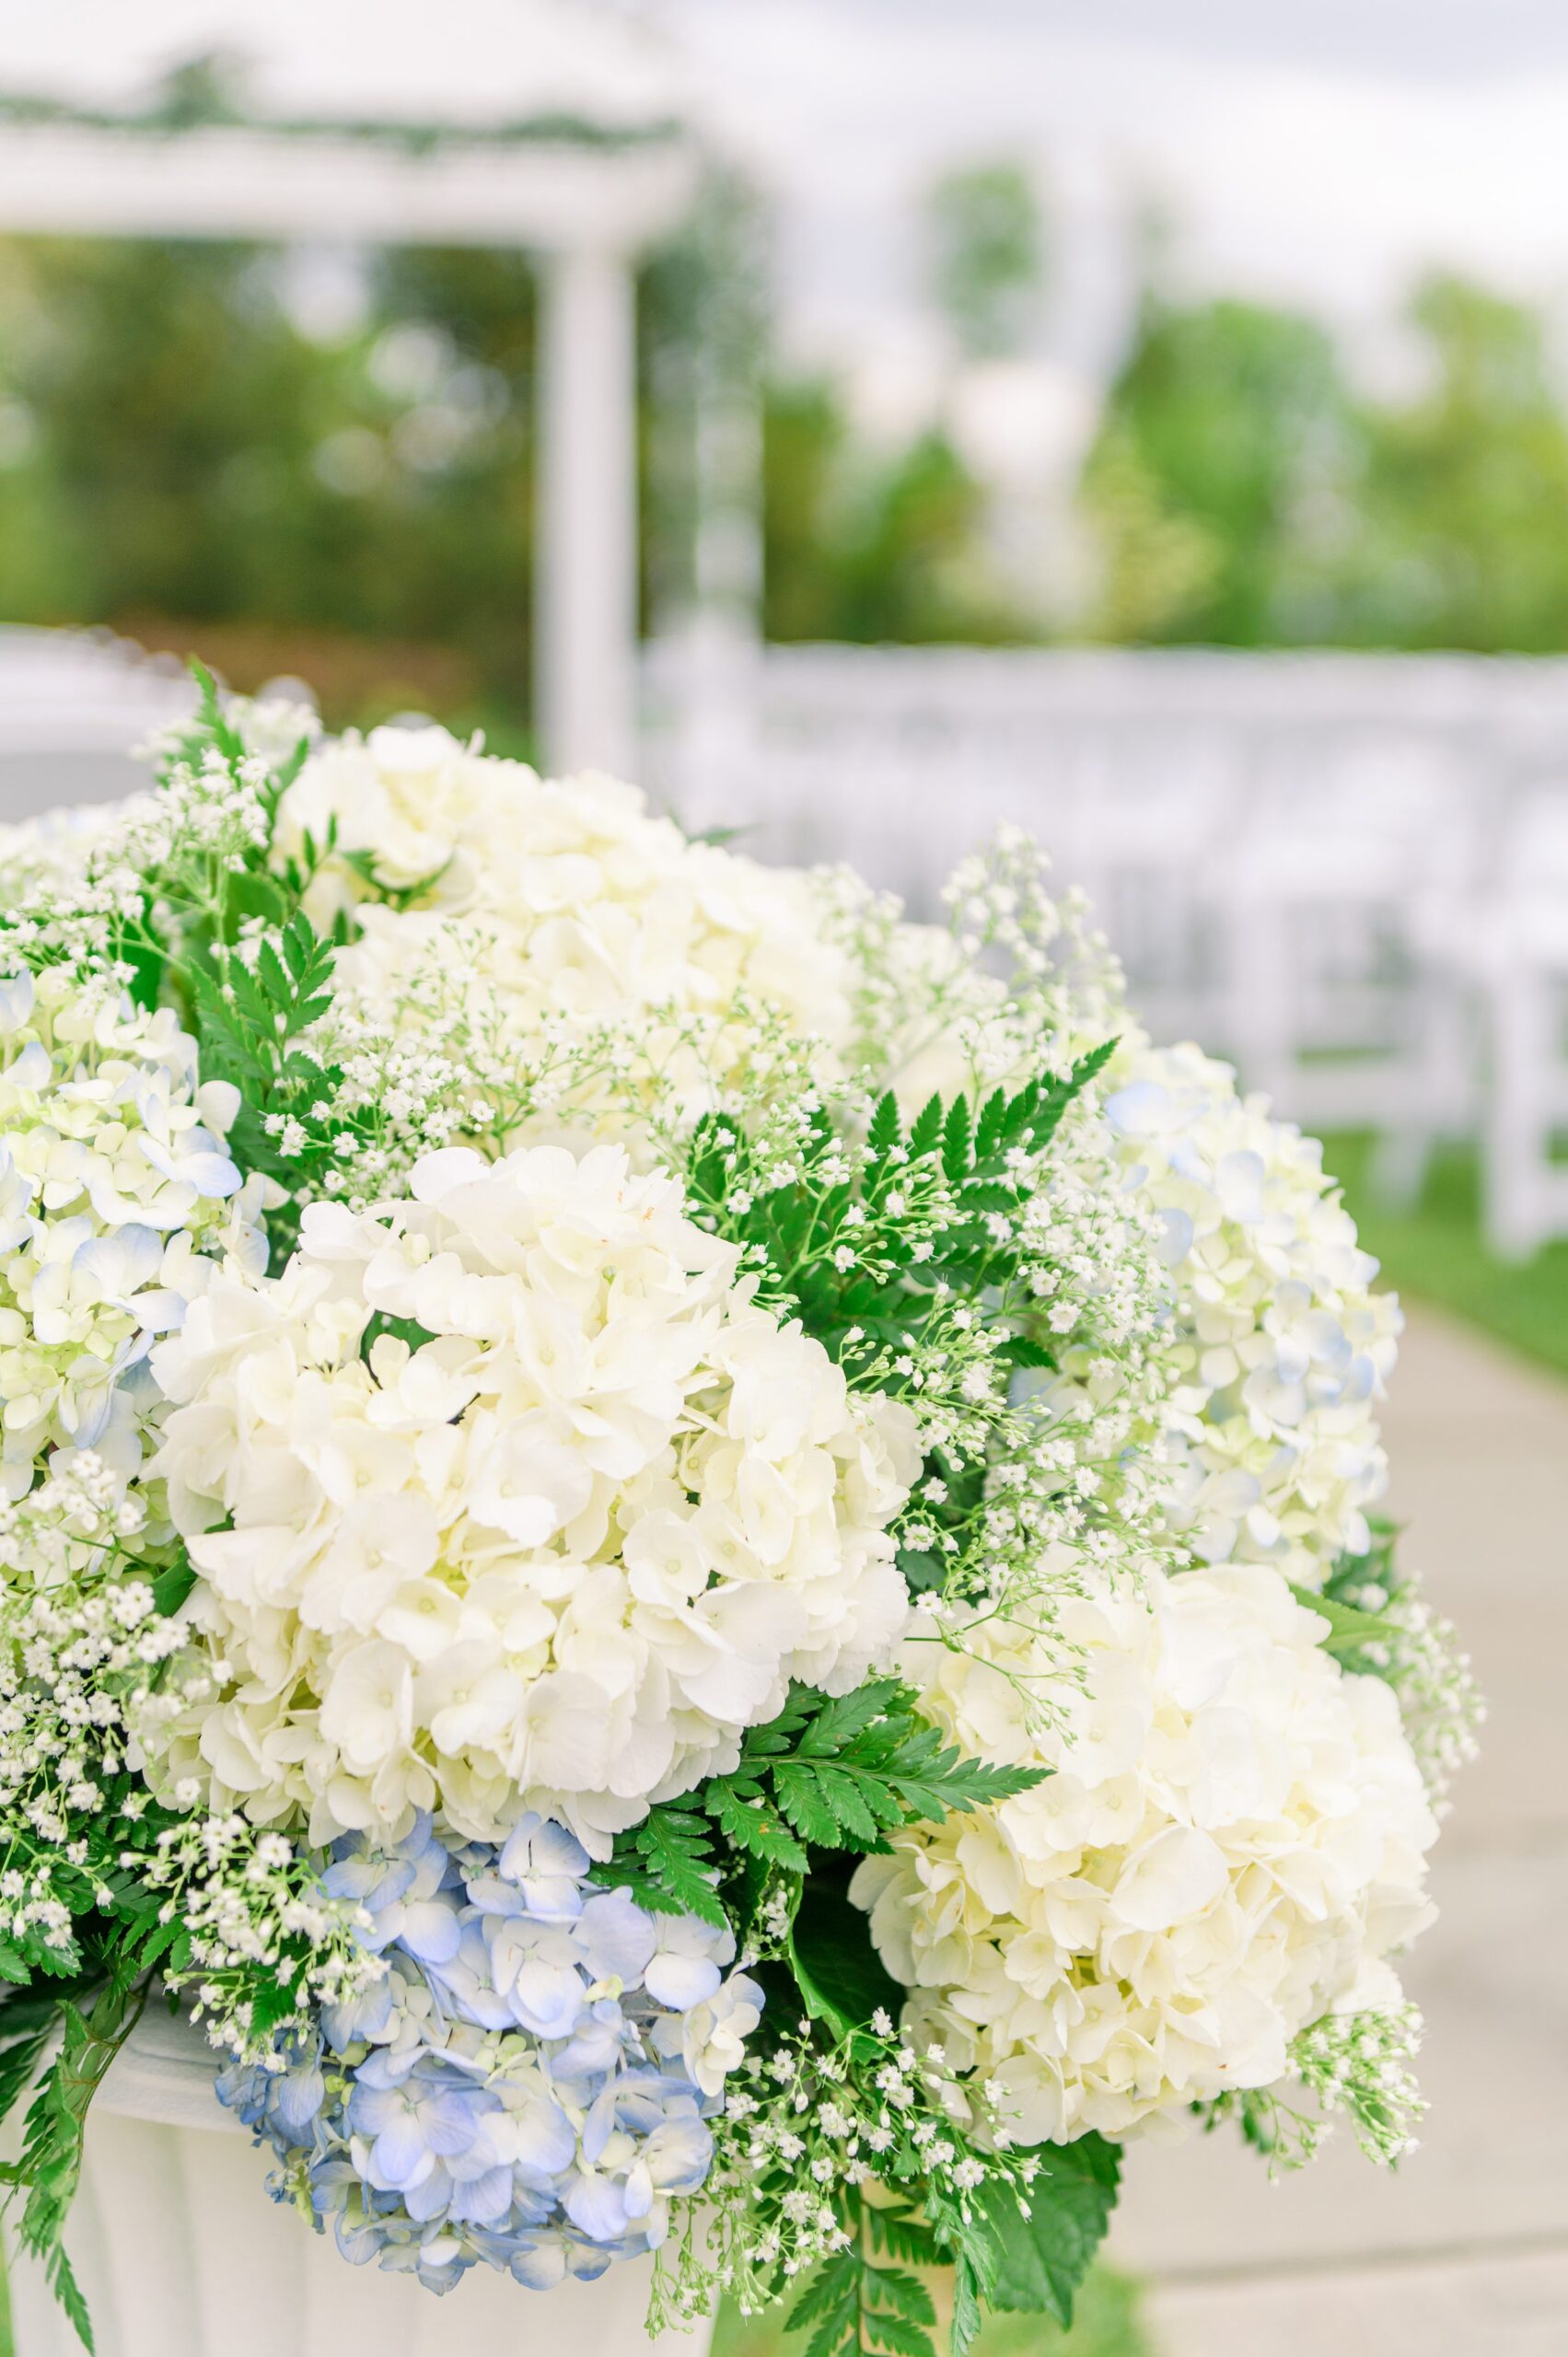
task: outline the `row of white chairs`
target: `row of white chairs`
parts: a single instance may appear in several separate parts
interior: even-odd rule
[[[750,819],[761,852],[801,861],[842,857],[931,913],[945,874],[1004,819],[1022,824],[1048,842],[1060,878],[1085,884],[1128,968],[1134,1001],[1157,1036],[1200,1038],[1306,1126],[1374,1131],[1376,1184],[1392,1200],[1414,1198],[1439,1140],[1470,1137],[1481,1144],[1487,1228],[1496,1249],[1517,1256],[1568,1230],[1568,1174],[1555,1156],[1568,1106],[1568,666],[1300,657],[1165,656],[768,649],[718,760],[684,763],[674,729],[658,742],[668,795],[692,823]]]
[[[970,684],[934,715],[928,671],[839,648],[826,667],[784,666],[793,690],[773,723],[734,740],[711,775],[682,774],[656,736],[648,749],[668,796],[692,824],[753,819],[767,854],[804,861],[842,857],[932,913],[944,875],[1005,819],[1027,825],[1051,846],[1060,879],[1084,883],[1128,966],[1135,1002],[1157,1036],[1201,1038],[1304,1124],[1376,1132],[1376,1181],[1391,1199],[1411,1200],[1439,1140],[1475,1136],[1482,1147],[1487,1228],[1497,1249],[1516,1256],[1568,1231],[1568,1170],[1556,1151],[1568,1124],[1568,666],[1507,674],[1508,708],[1488,725],[1484,668],[1368,668],[1392,683],[1372,694],[1353,665],[1304,698],[1301,658],[1222,659],[1186,699],[1169,691],[1194,673],[1159,660],[984,656],[955,674]],[[100,633],[0,629],[0,819],[124,792],[136,781],[128,747],[190,705],[180,669]],[[1043,713],[1019,689],[1043,675],[1063,708]],[[1443,692],[1411,695],[1411,669]]]

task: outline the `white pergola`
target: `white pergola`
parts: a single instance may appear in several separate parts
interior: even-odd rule
[[[6,90],[47,102],[33,119],[0,120],[0,228],[34,233],[508,247],[537,256],[541,291],[534,669],[536,719],[543,757],[554,770],[630,768],[636,740],[637,595],[634,271],[638,255],[677,224],[695,194],[698,167],[679,79],[668,58],[621,14],[591,0],[446,0],[437,10],[379,0],[75,0],[6,36]],[[174,63],[228,56],[243,73],[244,120],[176,127],[147,119],[144,101]]]

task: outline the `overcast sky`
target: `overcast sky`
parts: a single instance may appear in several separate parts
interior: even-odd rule
[[[1558,0],[843,0],[843,13],[891,24],[984,25],[1014,32],[1096,35],[1108,41],[1153,43],[1231,63],[1248,60],[1383,75],[1403,83],[1518,74],[1568,64],[1568,14]],[[728,14],[744,17],[748,0],[733,0]]]
[[[1548,298],[1568,294],[1568,0],[665,0],[719,107],[790,201],[784,259],[796,331],[811,347],[897,328],[909,310],[916,265],[910,201],[945,161],[1005,150],[1033,158],[1079,240],[1118,199],[1156,198],[1176,219],[1178,264],[1192,282],[1305,303],[1362,338],[1423,268],[1452,264]]]

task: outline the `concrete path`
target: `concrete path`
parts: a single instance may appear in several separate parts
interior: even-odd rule
[[[1568,1385],[1529,1369],[1466,1329],[1424,1311],[1412,1315],[1385,1426],[1394,1471],[1390,1507],[1408,1525],[1405,1546],[1467,1639],[1492,1712],[1482,1759],[1461,1779],[1433,1875],[1442,1917],[1414,1951],[1405,1978],[1429,2021],[1420,2075],[1432,2105],[1420,2148],[1391,2178],[1363,2163],[1346,2132],[1307,2172],[1275,2185],[1232,2137],[1132,2151],[1113,2255],[1153,2280],[1148,2318],[1160,2357],[1552,2357],[1568,2351]]]

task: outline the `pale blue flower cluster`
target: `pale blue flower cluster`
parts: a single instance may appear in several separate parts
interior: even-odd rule
[[[284,2162],[273,2184],[278,2198],[306,2200],[349,2259],[409,2271],[441,2291],[482,2260],[538,2289],[655,2248],[667,2231],[669,2197],[696,2191],[712,2164],[711,2117],[761,2012],[761,1991],[730,1965],[733,1936],[693,1917],[648,1914],[623,1891],[592,1885],[587,1853],[564,1828],[530,1814],[499,1850],[438,1836],[427,1816],[395,1847],[354,1836],[339,1842],[323,1880],[332,1896],[357,1900],[368,1918],[364,1943],[385,1957],[388,1971],[351,2004],[324,2009],[311,2035],[292,2035],[265,2065],[238,2064],[220,2075],[217,2093]]]
[[[1342,1554],[1365,1555],[1371,1538],[1366,1511],[1383,1495],[1388,1471],[1376,1411],[1395,1359],[1401,1318],[1392,1296],[1372,1291],[1378,1264],[1359,1247],[1354,1225],[1322,1167],[1320,1145],[1271,1115],[1266,1098],[1238,1095],[1234,1073],[1189,1044],[1165,1050],[1135,1044],[1120,1062],[1126,1083],[1109,1097],[1105,1111],[1135,1196],[1160,1216],[1177,1303],[1167,1417],[1170,1521],[1200,1561],[1271,1562],[1295,1584],[1320,1588]]]

